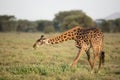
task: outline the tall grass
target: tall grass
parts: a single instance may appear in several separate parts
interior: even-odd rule
[[[120,53],[120,35],[119,33],[115,34],[105,34],[104,45],[104,51],[106,52],[105,59],[105,64],[101,70],[101,72],[100,74],[96,73],[98,65],[95,68],[95,72],[94,74],[90,74],[90,67],[87,60],[86,54],[83,51],[83,54],[78,63],[74,68],[70,68],[70,65],[73,60],[77,54],[78,49],[74,46],[74,41],[70,41],[64,42],[60,44],[50,45],[44,45],[39,48],[40,49],[34,50],[32,47],[33,43],[39,38],[42,33],[0,33],[0,80],[120,80]],[[48,38],[48,36],[52,36],[55,34],[45,34]]]

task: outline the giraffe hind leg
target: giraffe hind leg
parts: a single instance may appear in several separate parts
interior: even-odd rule
[[[93,65],[92,61],[90,57],[90,47],[86,52],[88,59],[88,61],[90,65],[90,66],[92,70]]]
[[[94,68],[99,54],[99,47],[93,47],[93,51],[94,55],[93,65],[91,71],[92,74],[94,72]]]
[[[91,71],[92,74],[94,71],[95,63],[96,65],[97,56],[94,57],[93,65]]]

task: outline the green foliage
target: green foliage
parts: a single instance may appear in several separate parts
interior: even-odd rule
[[[79,10],[74,10],[72,11],[68,11],[60,12],[57,14],[56,15],[54,19],[54,21],[55,27],[59,27],[60,30],[63,31],[70,29],[70,28],[75,26],[88,27],[94,26],[94,23],[90,17],[89,17],[83,12]]]
[[[38,31],[36,29],[37,23],[32,21],[24,20],[18,20],[18,24],[17,29],[18,32],[33,32]]]
[[[15,16],[10,16],[12,15],[8,16],[10,15],[2,15],[4,16],[0,16],[0,21],[14,21],[16,19]]]
[[[17,21],[15,21],[15,17],[14,16],[10,16],[5,15],[1,16],[0,17],[0,31],[8,32],[9,31],[16,31],[17,25]]]
[[[54,32],[55,30],[54,29],[53,22],[52,21],[44,20],[40,20],[42,21],[37,21],[38,24],[37,29],[39,31],[47,33]]]
[[[101,26],[102,24],[102,28],[103,32],[110,32],[110,28],[109,25],[110,27],[110,22],[106,21],[102,22]]]
[[[53,26],[46,26],[43,31],[45,33],[50,33],[53,32],[51,33],[55,32],[55,30]]]
[[[114,27],[114,32],[120,32],[120,18],[119,18],[114,21],[115,29]]]
[[[16,31],[17,27],[17,22],[15,21],[3,21],[5,22],[0,22],[2,23],[1,26],[1,30],[0,31],[7,32]]]
[[[103,20],[105,19],[100,20],[100,23],[96,23],[99,25],[97,26],[101,26],[100,27],[103,32],[120,32],[120,18],[113,20]]]
[[[9,15],[0,15],[0,32],[40,32],[49,33],[54,32],[65,31],[75,26],[87,27],[96,26],[96,25],[93,20],[82,11],[78,10],[73,10],[69,11],[66,11],[60,12],[56,14],[54,19],[52,21],[48,20],[40,20],[36,21],[22,20],[17,20],[15,16]],[[101,20],[101,22],[99,24],[97,23],[100,27],[103,32],[120,32],[120,18],[113,20]]]

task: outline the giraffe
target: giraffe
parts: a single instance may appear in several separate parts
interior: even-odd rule
[[[104,51],[102,51],[103,47],[103,37],[104,37],[102,32],[99,29],[95,28],[82,28],[78,26],[76,26],[71,29],[57,36],[48,38],[45,38],[44,35],[40,35],[42,36],[34,43],[33,48],[35,48],[35,49],[39,47],[40,45],[47,44],[56,44],[69,40],[74,40],[75,42],[75,46],[79,49],[77,55],[73,61],[70,67],[73,67],[78,61],[82,54],[82,51],[85,51],[86,52],[88,61],[91,68],[91,73],[95,72],[94,71],[94,68],[97,58],[99,59],[98,74],[100,71],[100,69],[103,62],[104,64],[104,60],[105,54],[104,56]],[[93,54],[94,56],[93,63],[90,56],[90,48],[94,49],[93,50]]]

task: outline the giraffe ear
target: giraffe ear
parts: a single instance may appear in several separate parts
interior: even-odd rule
[[[41,35],[40,39],[43,39],[44,37],[44,35]]]

